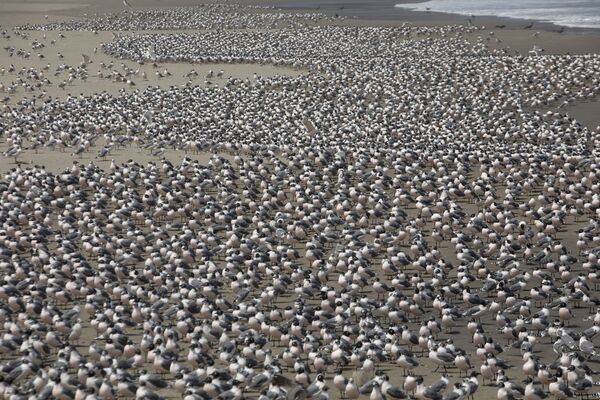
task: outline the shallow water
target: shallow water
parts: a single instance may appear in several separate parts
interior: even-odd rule
[[[426,2],[396,4],[397,8],[406,8],[417,11],[431,11],[475,16],[480,15],[538,20],[568,27],[591,28],[600,28],[600,1],[594,0],[465,0],[431,0]]]

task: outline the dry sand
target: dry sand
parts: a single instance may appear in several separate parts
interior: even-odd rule
[[[29,59],[8,58],[3,50],[0,54],[0,68],[13,63],[17,69],[33,67],[39,69],[48,63],[52,65],[51,72],[59,61],[75,65],[81,62],[81,53],[89,54],[94,63],[90,67],[90,72],[95,72],[100,61],[110,59],[106,55],[93,53],[93,49],[111,38],[111,33],[102,32],[97,35],[87,32],[69,32],[53,46],[49,44],[43,50],[47,57],[41,60],[33,54]],[[121,0],[109,0],[89,5],[75,0],[56,3],[51,1],[19,2],[0,2],[0,23],[4,28],[30,22],[42,23],[45,14],[49,15],[48,20],[56,20],[86,13],[113,11],[121,8]],[[532,36],[532,31],[493,28],[497,37],[516,51],[526,52],[535,44],[544,47],[548,53],[583,53],[600,51],[599,34],[570,32],[562,34],[543,30],[538,37]],[[138,79],[136,87],[142,89],[146,85],[171,86],[185,83],[184,74],[194,67],[200,74],[199,82],[209,69],[217,70],[221,68],[225,70],[224,76],[250,78],[254,72],[264,75],[275,74],[296,74],[301,72],[285,68],[251,65],[192,65],[185,63],[166,65],[172,75],[169,79],[155,80],[151,65],[139,66],[131,62],[123,62],[133,68],[140,68],[147,71],[150,80],[146,83]],[[54,172],[70,166],[74,160],[85,163],[93,161],[101,166],[107,166],[110,160],[95,160],[96,151],[85,154],[82,158],[72,157],[69,152],[45,151],[40,152],[24,151],[20,158],[24,163],[43,165]],[[45,90],[52,96],[64,96],[68,93],[77,94],[89,94],[104,90],[114,94],[128,86],[121,83],[113,83],[90,76],[85,84],[79,82],[62,90],[54,84]],[[600,125],[597,102],[573,104],[566,110],[587,126]],[[117,163],[132,159],[143,163],[158,159],[150,156],[147,151],[136,147],[116,149],[111,156]],[[27,39],[13,37],[9,40],[0,39],[2,47],[9,45],[26,49],[33,39],[44,40],[41,32],[31,32]],[[501,357],[519,367],[509,371],[509,375],[522,379],[520,352],[516,349],[510,349]],[[437,379],[438,373],[432,373],[434,367],[426,357],[418,357],[422,365],[414,371],[424,376],[427,384]],[[581,224],[571,221],[566,230],[559,233],[558,237],[565,240],[571,250],[575,250],[574,238]],[[130,0],[137,6],[191,5],[197,1],[184,1]],[[447,334],[442,334],[440,338],[451,338],[457,346],[470,349],[471,338],[464,332],[454,332]],[[402,371],[387,362],[377,367],[389,373],[393,382],[399,385],[402,381]],[[548,364],[555,358],[550,346],[538,346],[536,355]],[[81,343],[80,351],[87,353],[87,344],[95,337],[95,333],[86,321],[86,327]],[[481,386],[475,398],[496,397],[496,388],[490,386]],[[590,314],[587,308],[576,309],[575,326],[587,326],[587,322],[581,322]],[[455,261],[453,248],[450,243],[442,243],[440,249],[444,256]],[[491,315],[487,315],[481,319],[486,331],[496,331],[496,326]],[[165,156],[176,164],[185,153],[169,150]],[[0,162],[0,174],[15,166],[10,159],[2,158]],[[476,204],[461,202],[467,213],[475,212],[480,208]],[[16,80],[16,74],[0,75],[0,82],[7,83]],[[382,22],[348,20],[339,22],[345,24],[369,24]],[[206,162],[210,154],[190,154],[190,157]],[[46,32],[46,43],[57,37],[58,32]],[[15,101],[25,94],[20,89],[10,100]],[[174,398],[178,397],[173,391],[163,391],[162,394]],[[290,301],[283,297],[276,306],[285,306]],[[336,286],[337,274],[329,276],[332,285]],[[450,374],[453,382],[459,380],[456,370]],[[419,321],[408,324],[413,330],[418,329]],[[340,394],[331,387],[332,398],[338,398]],[[120,68],[121,60],[113,60],[116,68]],[[65,59],[59,60],[56,55],[60,51]],[[541,343],[549,343],[549,338],[540,338]],[[476,365],[480,365],[473,353],[471,357]],[[386,21],[385,24],[396,24],[402,21]],[[0,152],[6,148],[5,143],[0,143]],[[580,271],[577,266],[572,272],[576,274]],[[57,81],[50,73],[50,81]],[[277,344],[272,344],[273,348],[278,349]],[[313,305],[319,300],[312,300]]]
[[[17,56],[9,57],[4,49],[0,59],[0,68],[8,69],[10,65],[14,65],[14,72],[0,73],[0,83],[7,87],[21,78],[27,82],[32,83],[20,71],[32,68],[42,73],[52,83],[34,91],[28,91],[21,84],[10,98],[11,102],[18,101],[24,97],[38,96],[44,91],[51,97],[65,98],[69,95],[89,95],[104,91],[116,96],[121,90],[143,90],[149,86],[159,86],[163,88],[184,85],[189,81],[192,85],[213,86],[221,86],[231,77],[241,79],[253,79],[255,73],[264,77],[279,75],[296,76],[306,71],[281,66],[248,64],[201,64],[161,62],[155,66],[151,63],[139,64],[135,62],[113,58],[103,53],[100,45],[113,39],[113,32],[67,32],[61,33],[54,31],[43,32],[37,31],[24,32],[26,38],[14,36],[10,39],[10,46],[32,53],[28,58]],[[69,72],[64,70],[58,77],[54,74],[58,66],[62,64],[76,68],[84,60],[82,54],[87,55],[92,62],[87,67],[89,75],[85,81],[77,79],[60,89],[59,84],[68,82]],[[129,78],[136,86],[107,77],[112,70],[124,74],[126,68],[139,72]],[[32,49],[33,40],[45,44],[44,48]],[[194,69],[199,75],[190,77],[185,76]],[[112,64],[111,69],[100,66],[101,61],[106,65]],[[207,80],[206,75],[213,70],[213,77]],[[222,77],[215,76],[220,70],[224,70]],[[157,78],[156,72],[160,73],[165,77]],[[118,34],[129,34],[129,32],[121,32]],[[171,75],[164,74],[166,69]],[[100,79],[99,72],[105,77]],[[148,77],[144,80],[143,73]],[[9,45],[5,42],[2,47]]]
[[[69,148],[63,151],[55,150],[57,151],[45,150],[36,152],[33,150],[26,150],[21,153],[18,158],[18,165],[13,159],[3,158],[0,164],[0,174],[2,175],[11,169],[19,165],[24,168],[30,166],[45,166],[46,170],[56,173],[59,173],[77,163],[87,164],[91,162],[104,169],[108,169],[112,161],[119,164],[132,160],[144,164],[151,162],[159,162],[163,157],[175,164],[180,163],[183,157],[187,157],[193,160],[197,160],[204,164],[208,162],[212,154],[208,152],[185,152],[181,150],[165,149],[164,154],[159,157],[151,155],[149,150],[140,147],[134,144],[122,147],[114,148],[108,157],[102,158],[97,158],[97,155],[105,143],[100,139],[95,146],[91,147],[89,152],[85,152],[80,156],[75,156],[70,153],[74,150]],[[0,152],[4,152],[7,148],[6,142],[0,142]]]

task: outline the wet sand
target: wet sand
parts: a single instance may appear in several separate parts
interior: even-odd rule
[[[506,350],[499,356],[516,367],[507,371],[508,376],[520,382],[524,377],[521,369],[522,359],[519,349],[510,347],[509,341],[498,341]],[[72,163],[66,153],[56,152],[52,154],[45,153],[32,156],[31,162],[42,164],[55,171],[70,167]],[[426,384],[430,384],[437,380],[442,370],[436,372],[436,367],[419,348],[412,348],[419,360],[420,366],[414,369],[412,373],[424,376]],[[436,340],[452,340],[456,346],[466,349],[472,349],[471,338],[468,333],[460,331],[458,327],[466,322],[458,320],[456,328],[445,330],[436,336]],[[569,217],[564,229],[557,234],[556,239],[561,240],[571,252],[577,251],[575,244],[577,232],[585,223]],[[97,340],[98,333],[90,324],[89,319],[84,311],[82,315],[84,329],[77,349],[84,355],[88,354],[89,345]],[[150,161],[158,162],[158,158],[152,158],[136,147],[129,146],[115,152],[114,158],[117,162],[124,161],[129,157],[143,163]],[[556,360],[551,346],[552,340],[547,337],[539,337],[534,354],[543,362],[548,364]],[[402,369],[391,362],[384,362],[376,364],[376,369],[387,373],[393,383],[400,385],[404,379]],[[594,313],[587,307],[573,308],[575,315],[570,325],[572,329],[583,328],[592,324],[586,318]],[[474,398],[496,398],[496,383],[480,380],[481,385]],[[372,374],[364,373],[356,366],[351,365],[344,368],[344,376],[352,377],[360,384],[371,378]],[[488,312],[479,318],[486,332],[499,336],[494,314]],[[453,263],[457,263],[454,251],[454,245],[447,240],[436,245],[444,258]],[[475,213],[481,209],[480,205],[467,201],[458,201],[466,214]],[[302,266],[309,266],[304,257],[304,243],[292,240],[287,242],[300,252],[300,262]],[[326,377],[332,400],[342,398],[332,384],[333,374],[329,373]],[[283,296],[270,306],[280,309],[292,304],[290,297]],[[448,372],[451,386],[454,382],[461,382],[462,378],[456,368],[449,368]],[[274,354],[280,354],[284,348],[280,342],[272,341],[265,347],[272,349]],[[135,342],[141,340],[142,329],[134,327],[127,331]],[[157,392],[170,399],[180,398],[179,394],[171,389],[164,389]],[[327,277],[327,284],[334,288],[338,287],[338,273],[334,272]],[[406,324],[413,332],[417,332],[421,324],[421,319],[417,317]],[[183,157],[183,152],[167,152],[167,158],[175,163]],[[189,157],[207,163],[210,153],[196,154],[189,153]],[[538,188],[524,194],[520,201],[542,193]],[[411,219],[417,216],[416,208],[409,206],[405,209]],[[320,305],[320,298],[307,299],[307,304],[316,306]],[[235,295],[226,288],[223,295],[231,302]],[[285,374],[292,380],[295,374],[292,368],[284,368]],[[538,266],[534,264],[523,264],[522,268],[531,272]],[[110,161],[92,160],[107,170]],[[370,290],[365,290],[362,294],[369,298],[377,298],[376,294]],[[479,276],[481,282],[476,282],[471,286],[475,291],[481,287],[484,276]],[[326,257],[335,252],[335,242],[328,246]],[[253,290],[252,295],[260,296],[265,287],[261,286]],[[458,297],[452,301],[460,307],[469,307]],[[571,270],[573,276],[584,271],[579,265]],[[479,366],[480,362],[473,354],[469,354],[472,364]],[[390,278],[381,272],[381,280],[391,286]],[[418,270],[408,267],[402,271],[408,274],[418,273]],[[247,398],[252,399],[257,398],[258,392],[247,392]],[[85,163],[92,161],[88,155],[76,160]],[[408,242],[400,246],[403,251],[410,252]],[[534,285],[534,280],[521,292],[525,293]],[[423,230],[424,234],[431,231],[431,222]],[[216,366],[227,367],[226,363],[217,360]],[[469,174],[466,178],[471,182],[477,174]],[[153,364],[146,364],[145,369],[153,371]],[[591,365],[596,366],[600,363],[596,360],[590,360]],[[228,158],[232,155],[226,152],[218,152]],[[385,318],[384,314],[374,313],[376,317]],[[164,379],[173,380],[173,376],[167,374]],[[505,187],[499,186],[495,188],[499,193]],[[187,344],[182,343],[183,355]],[[517,319],[518,313],[508,316]],[[368,237],[364,238],[368,242],[373,239]],[[380,222],[373,219],[372,224]],[[3,168],[7,166],[5,158]],[[137,268],[143,268],[141,263]]]
[[[142,90],[149,85],[171,86],[184,84],[188,80],[183,76],[193,68],[199,73],[196,84],[201,84],[208,70],[225,70],[223,78],[213,83],[220,85],[227,76],[250,79],[255,72],[265,76],[277,74],[295,75],[303,72],[288,68],[260,65],[204,65],[181,63],[161,64],[159,70],[168,68],[172,76],[158,80],[153,73],[158,69],[150,65],[139,66],[131,62],[113,59],[115,69],[122,69],[121,64],[148,72],[148,82],[136,77],[135,87],[90,76],[85,83],[77,81],[61,90],[57,85],[60,80],[49,74],[53,84],[45,88],[48,96],[87,95],[101,91],[116,94],[121,90]],[[8,45],[25,48],[32,40],[45,41],[57,40],[56,45],[48,45],[43,51],[46,55],[43,60],[34,54],[28,59],[9,59],[3,49],[0,55],[0,68],[14,63],[15,72],[0,76],[0,81],[6,85],[17,79],[19,69],[32,67],[39,70],[49,63],[51,72],[58,63],[76,65],[82,61],[81,52],[88,54],[93,62],[89,69],[95,73],[100,62],[107,62],[111,58],[99,52],[96,56],[93,50],[112,38],[111,32],[67,32],[64,39],[60,39],[57,32],[29,32],[27,38],[0,39],[2,47]],[[500,44],[489,38],[490,46],[508,46],[516,52],[525,53],[535,45],[542,46],[548,54],[576,54],[600,52],[600,41],[597,33],[567,32],[560,34],[541,27],[539,36],[533,36],[534,31],[515,29],[519,23],[515,22],[503,29],[489,28],[471,36],[476,41],[478,36],[488,38],[490,29],[495,31],[494,38],[500,38]],[[76,1],[60,3],[45,2],[5,3],[0,5],[0,23],[4,27],[31,22],[41,23],[44,14],[49,13],[49,20],[58,20],[88,13],[118,10],[122,0],[110,0],[102,4],[85,5]],[[45,149],[38,152],[27,150],[18,157],[23,166],[44,165],[49,170],[58,172],[71,166],[74,161],[82,163],[93,162],[106,169],[112,160],[118,163],[132,159],[141,163],[160,160],[144,149],[134,145],[116,149],[105,160],[94,157],[104,143],[99,143],[81,157],[70,155],[72,149],[52,151]],[[565,109],[583,124],[593,127],[600,124],[597,100],[590,102],[573,104]],[[577,232],[584,224],[569,217],[566,229],[558,233],[558,238],[566,242],[571,253],[577,251],[575,244]],[[415,13],[407,12],[402,14],[407,21],[426,24],[457,23],[459,18],[442,18],[438,15],[420,16]],[[509,371],[509,375],[520,380],[524,377],[520,367],[522,361],[519,349],[507,348],[502,358],[519,367]],[[467,334],[454,330],[439,335],[437,340],[452,339],[457,346],[471,349],[471,338]],[[177,164],[185,154],[204,163],[208,162],[211,152],[197,154],[168,149],[164,157]],[[427,358],[420,356],[421,365],[413,371],[425,377],[425,384],[432,383],[439,375],[432,372],[435,368]],[[79,350],[86,355],[89,342],[97,335],[84,317],[84,329]],[[132,1],[137,6],[189,5],[197,2],[154,0]],[[402,371],[393,364],[383,363],[376,368],[387,372],[395,384],[402,383]],[[398,24],[405,21],[396,19],[392,21],[347,19],[338,23],[359,25],[380,24]],[[588,307],[575,309],[574,328],[591,325],[585,319],[590,313]],[[547,364],[556,358],[550,345],[537,346],[536,355]],[[451,260],[456,261],[452,243],[442,242],[439,246],[442,255]],[[481,386],[476,395],[478,399],[496,396],[496,386]],[[480,319],[486,331],[495,332],[497,328],[493,315],[487,314]],[[341,15],[371,16],[368,11],[363,14],[355,12],[359,5],[338,10]],[[480,205],[461,200],[461,205],[467,213],[474,213],[481,209]],[[40,94],[35,92],[27,93],[21,89],[10,95],[9,105],[24,96]],[[1,158],[0,174],[16,166],[11,159]],[[331,384],[332,375],[327,375],[332,398],[340,397]],[[523,194],[523,200],[541,193],[538,188]],[[159,393],[172,398],[181,397],[172,390],[164,390]],[[335,272],[329,276],[328,283],[335,288],[338,276]],[[290,304],[289,299],[282,298],[274,306],[281,308]],[[419,318],[407,324],[414,332],[420,325]],[[491,27],[498,22],[493,19],[476,20]],[[460,380],[456,370],[450,370],[451,383]],[[359,384],[367,378],[356,371],[356,377]],[[582,271],[581,265],[572,269],[573,276]],[[335,5],[321,7],[320,11],[334,10]],[[276,354],[281,347],[276,343],[270,343]],[[141,333],[138,328],[131,331],[139,340]],[[214,149],[220,154],[232,157],[222,149]],[[6,150],[6,142],[1,140],[0,151]],[[539,338],[540,343],[550,343],[550,338]],[[416,209],[409,207],[406,211],[414,216]],[[320,300],[312,299],[308,302],[317,306]],[[470,355],[473,363],[479,365],[474,355]],[[286,7],[296,8],[296,4],[289,2]],[[365,292],[364,296],[373,297],[375,293]],[[530,271],[536,265],[523,265]],[[456,299],[456,303],[463,306],[462,299]],[[57,53],[61,53],[65,58],[57,59]],[[226,292],[228,299],[232,299],[231,293]],[[254,293],[259,293],[264,288],[258,288]],[[473,180],[473,174],[466,178]],[[500,192],[504,187],[496,187]],[[354,367],[347,367],[348,372]],[[305,7],[310,8],[310,2]]]
[[[0,72],[0,83],[7,87],[14,83],[18,83],[15,93],[8,93],[6,89],[0,96],[10,94],[9,102],[14,103],[25,97],[40,96],[45,91],[44,97],[55,97],[64,99],[70,95],[76,96],[81,95],[88,96],[95,93],[106,92],[115,96],[122,90],[144,90],[150,86],[166,88],[188,84],[206,87],[223,85],[230,77],[241,79],[254,79],[255,74],[262,77],[268,77],[276,75],[297,76],[306,71],[282,66],[247,64],[196,64],[181,62],[138,63],[108,56],[102,52],[102,44],[112,41],[113,32],[86,32],[28,31],[23,33],[26,37],[13,36],[9,41],[4,40],[5,46],[7,42],[17,50],[21,49],[31,54],[26,58],[16,55],[10,58],[4,49],[0,49],[0,69],[5,68],[5,72]],[[28,69],[32,69],[37,73],[42,73],[51,83],[29,92],[20,82],[34,83],[34,80],[26,78]],[[85,61],[84,54],[90,62],[86,68],[89,74],[85,80],[76,79],[69,83],[69,67],[76,68]],[[131,83],[121,81],[111,76],[113,72],[124,76]],[[44,44],[43,48],[31,49],[34,41]],[[119,35],[128,35],[134,32],[118,32]],[[135,71],[134,75],[125,75],[128,70]],[[7,71],[12,64],[14,72]],[[57,72],[59,66],[66,67]],[[222,70],[222,76],[216,76]],[[211,78],[207,77],[212,70]],[[190,75],[193,70],[196,74]]]

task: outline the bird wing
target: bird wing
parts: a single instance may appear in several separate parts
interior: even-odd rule
[[[446,389],[448,385],[447,384],[446,382],[440,379],[432,384],[429,388],[431,390],[437,393],[438,393]]]
[[[585,353],[593,353],[594,351],[594,346],[592,342],[585,340],[587,341],[584,341],[580,342],[579,346],[580,350],[584,352]]]
[[[307,118],[306,117],[303,121],[303,124],[306,129],[308,135],[312,136],[316,134],[318,131],[312,122]]]
[[[296,386],[287,391],[286,400],[302,400],[307,398],[307,394],[306,390],[301,387],[296,385]]]
[[[437,356],[440,360],[446,363],[454,362],[455,357],[449,354],[445,353],[438,353]],[[441,382],[439,381],[432,385],[433,386],[437,384]]]
[[[576,347],[576,344],[574,340],[568,333],[564,332],[563,333],[561,336],[562,341],[571,349]]]
[[[160,376],[154,374],[150,374],[149,376],[148,374],[148,382],[149,382],[156,387],[162,388],[166,388],[167,386],[167,382],[163,380]]]
[[[433,400],[440,400],[444,397],[439,393],[437,392],[432,390],[429,388],[425,388],[424,392],[423,393],[424,397]]]
[[[597,326],[592,326],[584,331],[583,334],[587,339],[591,339],[599,333],[600,331]]]
[[[406,393],[399,388],[400,387],[393,386],[389,386],[387,389],[385,394],[386,394],[392,398],[397,399],[407,398],[406,397]]]
[[[359,388],[359,393],[364,395],[369,394],[372,392],[373,386],[376,380],[372,379],[368,381]]]

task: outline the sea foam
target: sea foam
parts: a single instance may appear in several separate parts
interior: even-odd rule
[[[405,3],[397,4],[396,7],[409,9],[417,11],[432,11],[475,16],[481,15],[514,18],[530,19],[553,23],[561,26],[585,28],[600,28],[600,1],[596,0],[431,0],[426,2],[414,3]]]

